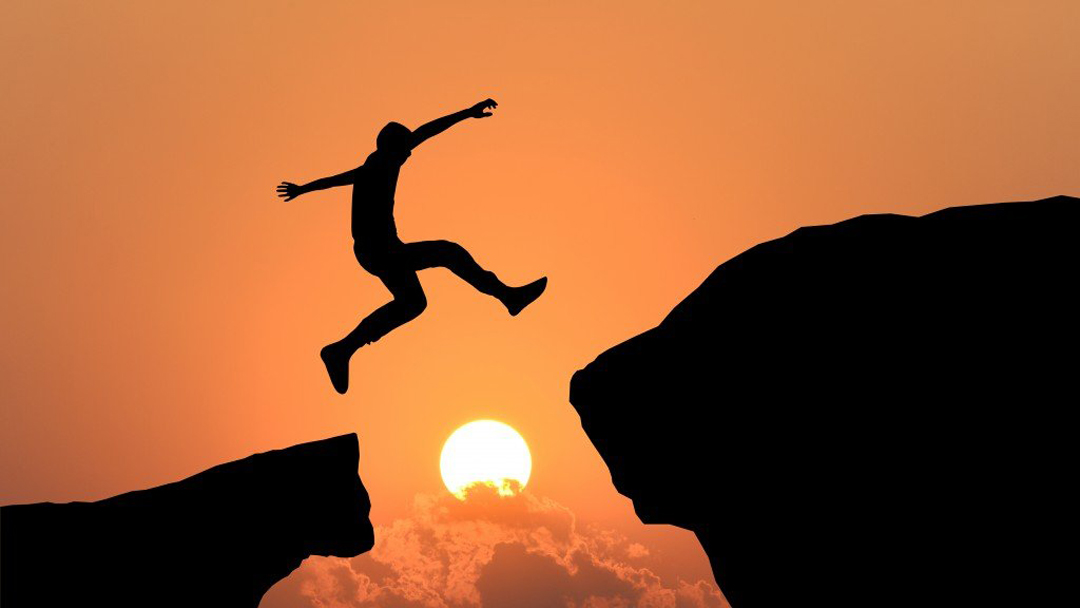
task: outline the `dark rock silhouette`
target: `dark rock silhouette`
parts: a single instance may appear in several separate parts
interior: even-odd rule
[[[25,606],[194,606],[255,607],[272,584],[287,576],[309,555],[355,556],[372,548],[374,537],[368,514],[371,502],[357,474],[359,456],[357,435],[350,434],[255,455],[211,468],[181,481],[96,502],[48,503],[4,506],[0,511],[0,560],[2,604],[6,608]]]
[[[733,606],[1036,605],[1066,589],[1066,563],[1058,556],[1075,548],[1077,501],[1073,497],[1076,425],[1072,420],[1077,364],[1080,200],[1063,196],[1039,201],[950,208],[922,217],[871,214],[828,226],[808,227],[755,247],[721,265],[656,327],[607,351],[573,377],[569,394],[586,432],[610,468],[614,484],[646,523],[670,523],[695,531],[709,556],[718,583]]]

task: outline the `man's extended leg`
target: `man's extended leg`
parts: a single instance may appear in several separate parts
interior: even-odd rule
[[[482,293],[494,296],[500,300],[510,292],[511,288],[500,281],[495,274],[482,268],[463,247],[456,243],[442,240],[409,243],[404,245],[403,250],[408,266],[415,271],[435,267],[445,267],[464,280]]]
[[[418,270],[435,267],[445,267],[479,291],[499,299],[512,315],[516,315],[543,292],[546,285],[546,277],[520,287],[510,287],[505,284],[492,272],[483,269],[460,244],[444,240],[437,240],[404,244],[403,254],[410,268],[414,270]]]
[[[339,393],[344,394],[348,387],[349,360],[356,350],[369,343],[376,341],[394,329],[414,319],[423,312],[427,304],[426,297],[414,270],[400,269],[379,277],[395,298],[368,315],[344,338],[323,348],[320,353],[334,387]]]

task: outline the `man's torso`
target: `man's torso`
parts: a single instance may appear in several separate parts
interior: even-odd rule
[[[357,247],[365,249],[384,248],[398,241],[393,214],[395,190],[401,167],[407,157],[393,157],[376,150],[366,160],[353,187],[352,204],[352,233]]]

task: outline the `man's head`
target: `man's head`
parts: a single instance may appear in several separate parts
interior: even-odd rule
[[[408,128],[401,124],[396,122],[390,122],[382,128],[377,137],[377,148],[381,151],[393,153],[400,153],[407,152],[411,149],[410,142],[412,138],[412,133]]]

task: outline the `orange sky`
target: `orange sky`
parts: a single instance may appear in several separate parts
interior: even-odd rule
[[[564,504],[580,518],[627,531],[659,548],[692,579],[709,569],[689,532],[639,526],[567,402],[569,376],[603,350],[657,323],[718,264],[748,247],[798,228],[871,212],[922,213],[948,206],[1080,193],[1080,4],[1073,2],[693,2],[331,3],[43,2],[8,0],[1,6],[0,166],[4,196],[0,238],[0,328],[6,344],[0,359],[0,503],[96,499],[174,480],[246,454],[353,431],[361,438],[361,474],[373,497],[375,524],[407,516],[415,494],[441,491],[437,455],[450,431],[476,417],[496,418],[517,427],[533,450],[532,492]],[[326,191],[283,203],[273,195],[279,180],[303,182],[354,167],[372,150],[377,129],[391,119],[412,127],[490,96],[500,102],[494,118],[463,123],[419,148],[402,170],[397,199],[398,228],[403,240],[454,239],[510,284],[549,275],[548,293],[517,319],[443,270],[421,272],[430,305],[422,317],[356,354],[348,396],[334,394],[316,352],[389,297],[379,282],[359,269],[351,251],[348,190]]]

